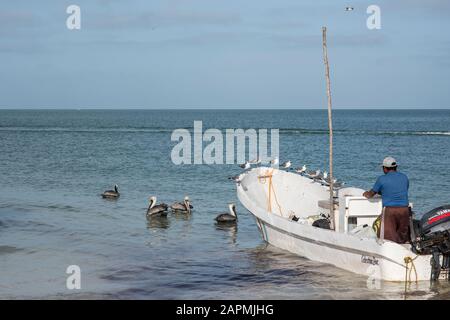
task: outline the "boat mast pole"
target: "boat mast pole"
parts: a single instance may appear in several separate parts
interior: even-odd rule
[[[334,230],[335,228],[334,206],[333,169],[333,139],[332,116],[332,106],[331,91],[330,80],[328,59],[326,37],[326,27],[322,27],[323,45],[323,55],[325,67],[326,83],[327,88],[328,106],[328,116],[329,138],[329,165],[330,197],[330,228]]]

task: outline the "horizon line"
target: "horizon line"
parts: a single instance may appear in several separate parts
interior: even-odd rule
[[[67,108],[55,107],[0,107],[0,110],[10,111],[17,110],[37,110],[48,111],[52,110],[59,111],[71,111],[94,110],[124,111],[127,110],[134,111],[139,110],[146,111],[144,110],[153,111],[168,111],[172,110],[176,111],[189,110],[195,111],[196,110],[218,110],[222,111],[227,110],[327,110],[327,107],[220,107],[216,108],[212,107],[168,107],[164,108],[158,107],[159,108],[143,107],[71,107]],[[430,108],[422,107],[349,107],[333,107],[334,110],[379,110],[383,111],[390,110],[450,110],[450,107],[432,107]]]

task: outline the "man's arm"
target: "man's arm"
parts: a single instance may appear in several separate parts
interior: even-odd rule
[[[370,198],[374,197],[377,193],[381,193],[382,185],[381,177],[379,177],[374,185],[370,191],[367,191],[363,193],[363,196],[369,199]]]

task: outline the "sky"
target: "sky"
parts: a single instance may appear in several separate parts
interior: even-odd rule
[[[450,108],[449,76],[450,64],[450,1],[446,0],[314,0],[96,0],[49,0],[31,1],[16,0],[0,2],[0,108],[134,108],[326,108],[327,99],[322,50],[322,26],[327,26],[333,108]],[[66,8],[73,3],[81,8],[81,30],[69,30],[66,26]],[[365,22],[370,15],[365,11],[369,5],[378,5],[381,10],[381,29],[369,30]],[[354,11],[345,11],[346,6],[352,6]]]

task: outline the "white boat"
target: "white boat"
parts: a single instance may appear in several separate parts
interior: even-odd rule
[[[245,208],[253,214],[264,240],[272,245],[312,260],[330,264],[343,269],[375,279],[391,281],[413,281],[430,280],[433,271],[430,263],[432,256],[428,254],[418,255],[411,250],[411,244],[399,244],[377,238],[372,228],[372,224],[382,211],[381,198],[366,199],[362,194],[364,190],[356,188],[342,188],[336,191],[334,230],[312,226],[312,221],[319,215],[327,216],[330,211],[330,196],[329,187],[313,179],[291,172],[265,167],[258,167],[241,174],[237,187],[237,196]],[[448,277],[448,269],[444,272],[440,272],[440,277]],[[446,230],[448,236],[448,226]]]

